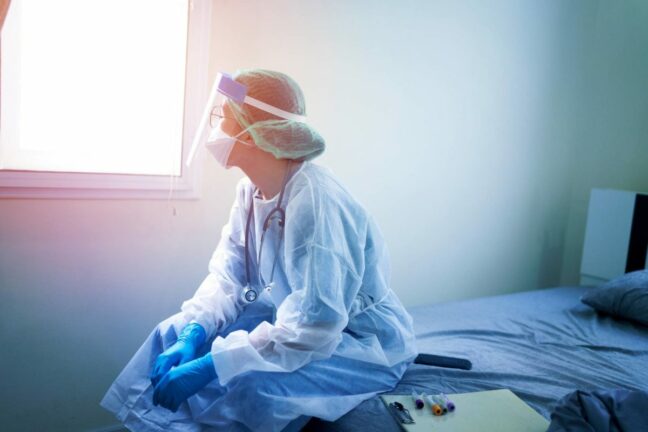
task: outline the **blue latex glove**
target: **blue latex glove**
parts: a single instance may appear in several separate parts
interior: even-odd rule
[[[210,352],[204,356],[172,369],[164,376],[155,388],[153,396],[153,402],[155,406],[160,405],[174,412],[176,412],[181,403],[194,394],[203,388],[212,381],[217,378],[216,370]]]
[[[206,333],[203,327],[196,323],[191,323],[184,328],[175,344],[158,356],[152,370],[150,378],[153,385],[157,386],[162,377],[174,366],[178,366],[195,359],[197,350],[206,341]]]

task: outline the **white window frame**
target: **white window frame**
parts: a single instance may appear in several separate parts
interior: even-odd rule
[[[200,181],[201,175],[201,166],[200,159],[194,161],[189,168],[185,164],[208,94],[208,76],[211,17],[211,0],[189,0],[189,8],[183,130],[181,176],[90,173],[77,173],[11,170],[0,170],[0,198],[71,199],[167,199],[171,196],[175,199],[198,199],[201,195]]]

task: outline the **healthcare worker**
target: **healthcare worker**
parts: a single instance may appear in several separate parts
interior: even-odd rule
[[[313,416],[332,422],[375,394],[393,389],[417,354],[411,318],[390,287],[390,264],[384,240],[373,219],[330,171],[310,161],[324,151],[325,145],[320,135],[306,122],[304,98],[299,86],[285,74],[264,70],[242,70],[233,75],[219,74],[212,90],[204,119],[213,127],[205,145],[225,168],[236,166],[247,175],[237,185],[236,198],[217,247],[209,263],[209,273],[192,298],[182,304],[181,311],[158,325],[109,389],[101,403],[129,428],[138,431],[265,431],[298,430]]]

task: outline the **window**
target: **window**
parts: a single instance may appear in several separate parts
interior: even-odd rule
[[[2,33],[1,45],[0,106],[0,197],[167,198],[171,183],[177,197],[196,198],[197,170],[183,165],[206,95],[209,29],[210,0],[96,0],[12,0]]]

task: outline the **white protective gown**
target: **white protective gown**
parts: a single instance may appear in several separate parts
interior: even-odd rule
[[[255,187],[247,177],[240,181],[228,224],[223,228],[221,238],[209,264],[209,274],[191,299],[182,304],[182,312],[160,324],[120,375],[102,401],[103,406],[116,413],[120,420],[135,430],[281,430],[287,425],[301,424],[311,416],[334,421],[364,400],[394,387],[417,353],[411,318],[390,287],[390,267],[388,254],[382,235],[373,220],[327,168],[304,161],[287,183],[283,203],[286,213],[284,237],[281,243],[271,292],[262,289],[269,281],[279,235],[275,222],[266,235],[260,265],[258,259],[263,221],[278,201],[278,195],[265,201],[255,194]],[[188,322],[197,322],[205,328],[215,366],[219,378],[192,397],[175,414],[151,405],[149,396],[153,393],[148,377],[156,356],[172,344],[180,331]],[[241,300],[241,291],[246,284],[244,245],[247,214],[253,202],[253,221],[249,240],[251,281],[261,295],[256,302],[246,306]]]

